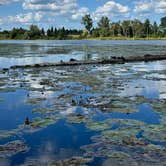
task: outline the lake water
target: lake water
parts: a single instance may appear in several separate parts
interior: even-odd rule
[[[132,63],[108,65],[92,65],[65,67],[53,67],[35,68],[0,70],[0,166],[39,166],[67,165],[81,166],[85,165],[94,166],[117,166],[121,165],[142,166],[164,166],[166,162],[166,61],[155,61],[157,62],[139,63]],[[166,54],[166,41],[0,41],[0,68],[6,68],[13,65],[38,63],[45,62],[58,62],[61,60],[67,61],[71,58],[82,59],[93,59],[108,58],[111,56],[140,56],[148,53],[153,54]]]
[[[49,62],[58,62],[61,60],[65,61],[69,61],[71,57],[78,60],[82,60],[97,59],[108,58],[112,56],[142,56],[146,54],[156,54],[154,55],[164,54],[166,51],[166,41],[133,41],[135,40],[127,41],[98,41],[84,40],[78,41],[80,40],[50,41],[45,41],[41,40],[33,41],[25,41],[23,40],[19,41],[12,40],[14,41],[0,41],[0,68],[9,67],[15,65],[32,64],[36,63]]]

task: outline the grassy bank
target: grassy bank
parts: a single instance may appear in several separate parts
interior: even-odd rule
[[[18,37],[13,39],[9,37],[3,36],[5,35],[0,35],[0,40],[166,40],[166,37],[144,37],[146,38],[131,37],[132,38],[128,37],[121,36],[115,37],[94,37],[88,36],[90,37],[85,37],[78,35],[70,35],[63,38],[59,38],[44,36],[39,37],[35,38],[30,38],[32,39],[26,38],[22,37],[24,36],[20,36]]]

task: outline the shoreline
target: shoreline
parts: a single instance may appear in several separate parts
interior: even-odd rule
[[[35,41],[40,40],[44,40],[42,41],[46,40],[50,41],[48,40],[55,40],[59,41],[66,40],[96,40],[100,41],[105,40],[127,40],[125,41],[129,40],[127,41],[138,40],[148,41],[155,40],[162,40],[160,41],[166,40],[166,37],[160,38],[156,38],[150,37],[152,38],[148,37],[150,38],[134,38],[118,37],[99,37],[95,38],[91,37],[87,38],[74,37],[72,38],[59,39],[53,38],[45,38],[29,39],[9,39],[11,38],[1,39],[0,37],[0,41],[9,40],[13,41],[17,41],[21,40],[20,41],[24,40],[26,41],[37,40]]]

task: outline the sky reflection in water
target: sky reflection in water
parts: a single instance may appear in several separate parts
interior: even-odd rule
[[[100,143],[93,136],[99,137],[100,139],[104,137],[104,131],[110,132],[115,126],[123,127],[133,125],[136,131],[138,126],[145,130],[145,135],[149,134],[146,128],[151,127],[157,126],[161,126],[166,115],[163,110],[165,109],[166,91],[166,81],[165,77],[166,69],[166,61],[158,62],[109,65],[66,67],[57,67],[45,68],[27,69],[9,70],[9,72],[0,71],[0,144],[3,145],[14,140],[21,140],[30,148],[25,152],[13,152],[13,155],[9,156],[4,155],[5,153],[0,153],[0,165],[11,165],[32,164],[36,165],[47,164],[53,161],[65,159],[75,156],[86,156],[85,151],[87,150],[80,148],[84,145],[90,145],[95,148],[88,147],[90,151],[96,149],[96,153],[91,156],[93,160],[90,165],[106,163],[107,157],[101,155],[101,150],[104,146],[105,142],[103,142],[103,147],[96,147],[91,143]],[[157,142],[155,137],[148,138],[154,144],[158,144],[166,147],[165,142]],[[115,123],[113,128],[109,130],[108,125],[111,127],[113,119],[120,119],[121,126]],[[32,123],[29,127],[23,125],[27,116]],[[122,149],[128,148],[128,145],[121,145]],[[97,128],[99,122],[104,129]],[[131,122],[127,120],[138,120]],[[127,134],[131,134],[129,129]],[[28,46],[32,43],[26,43]],[[116,145],[113,144],[110,149]],[[105,149],[107,155],[108,149]],[[142,142],[138,144],[140,147]],[[48,45],[44,50],[47,50]]]

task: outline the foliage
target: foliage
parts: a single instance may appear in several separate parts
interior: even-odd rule
[[[82,25],[83,23],[87,31],[88,29],[88,32],[90,32],[92,28],[93,24],[93,21],[90,15],[88,14],[83,17],[82,18]]]
[[[99,21],[98,23],[99,33],[101,37],[105,37],[109,36],[110,24],[110,19],[109,21],[108,17],[102,17]]]
[[[100,39],[126,39],[130,38],[134,39],[145,38],[151,39],[156,38],[162,38],[166,37],[166,17],[161,18],[161,22],[158,26],[157,22],[151,23],[149,19],[146,19],[145,22],[141,22],[141,21],[137,19],[131,20],[127,20],[115,22],[111,22],[108,17],[104,16],[97,22],[97,26],[93,28],[93,21],[90,15],[88,14],[83,17],[82,16],[82,21],[81,23],[85,26],[85,30],[69,29],[64,28],[66,27],[58,28],[52,26],[52,27],[47,29],[41,28],[36,25],[31,25],[27,31],[27,29],[19,28],[15,28],[15,27],[11,30],[5,30],[0,32],[0,39],[56,39],[60,40],[69,39],[74,39],[95,38],[100,37]]]

